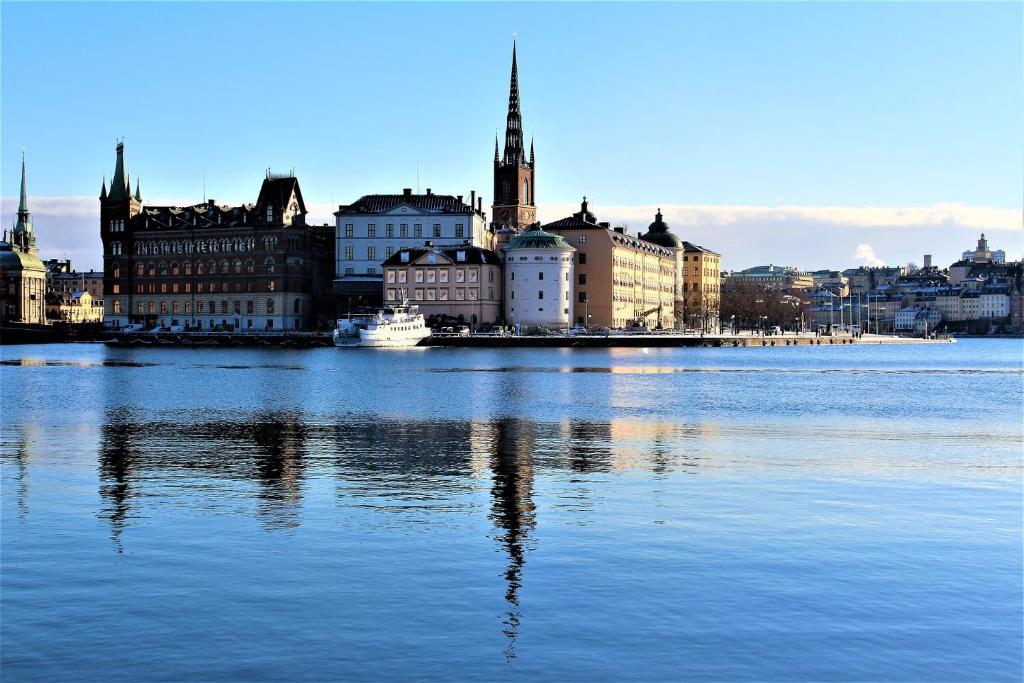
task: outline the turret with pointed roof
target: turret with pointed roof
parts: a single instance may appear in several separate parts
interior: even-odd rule
[[[525,154],[518,71],[517,48],[514,42],[509,88],[508,107],[506,119],[505,143],[503,155],[499,158],[497,136],[495,143],[494,166],[494,201],[492,207],[493,227],[506,226],[519,229],[536,221],[534,173],[534,153],[532,140],[529,161]]]

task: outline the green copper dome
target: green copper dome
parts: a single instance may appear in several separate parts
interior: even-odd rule
[[[512,239],[505,248],[508,249],[572,249],[571,245],[561,236],[537,228],[526,231]]]

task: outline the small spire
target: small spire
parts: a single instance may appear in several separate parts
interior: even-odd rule
[[[499,145],[497,133],[496,132],[495,138],[495,142],[494,161],[497,162],[499,161]]]
[[[582,213],[586,213],[588,209],[588,205],[587,198],[584,194],[581,204],[581,211]]]
[[[101,188],[101,192],[100,199],[104,201],[107,197],[107,191],[105,175],[104,174]]]
[[[531,167],[533,166],[535,161],[534,148],[534,143],[533,138],[531,135],[530,157],[530,163]]]
[[[17,214],[29,214],[29,193],[25,183],[25,149],[23,146],[22,151],[22,196],[17,204]],[[983,238],[986,236],[980,236]]]
[[[138,178],[136,180],[136,188],[134,196],[135,200],[140,202],[142,201],[140,187],[140,182]]]

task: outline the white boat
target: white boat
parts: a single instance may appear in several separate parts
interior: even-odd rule
[[[339,320],[333,334],[334,344],[338,346],[383,347],[408,347],[415,346],[423,339],[431,335],[430,329],[426,326],[424,316],[418,312],[418,307],[404,304],[380,310],[376,315],[354,316]]]

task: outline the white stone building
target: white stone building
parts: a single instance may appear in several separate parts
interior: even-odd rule
[[[994,292],[982,291],[979,296],[980,314],[980,318],[1003,318],[1010,316],[1010,298],[1008,292]]]
[[[502,253],[505,264],[505,319],[511,324],[526,326],[537,326],[567,328],[574,319],[574,304],[572,295],[574,284],[574,248],[561,236],[535,228],[526,231],[512,239],[504,248]]]
[[[399,195],[365,195],[351,205],[343,206],[336,212],[336,281],[347,276],[382,276],[381,264],[399,250],[421,247],[427,239],[436,247],[463,245],[468,240],[472,246],[494,250],[493,232],[490,230],[474,191],[468,204],[463,201],[463,196],[436,195],[428,188],[425,194],[414,194],[407,188]]]

